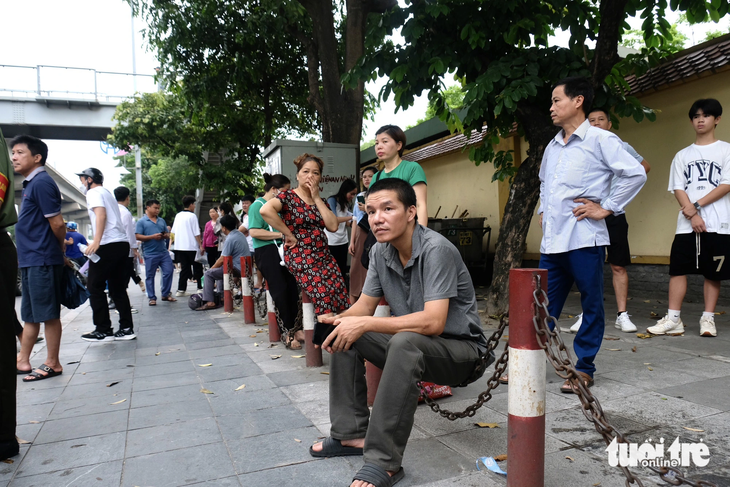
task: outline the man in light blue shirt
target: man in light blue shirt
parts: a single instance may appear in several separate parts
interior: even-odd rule
[[[646,180],[646,172],[639,162],[626,151],[621,140],[614,134],[591,126],[586,117],[593,99],[593,90],[589,80],[582,78],[568,78],[557,83],[553,90],[550,112],[554,124],[562,129],[548,145],[545,150],[540,171],[540,223],[543,230],[540,267],[548,270],[548,285],[549,311],[552,316],[558,317],[574,282],[581,293],[583,323],[574,339],[574,350],[577,357],[576,369],[587,387],[592,385],[595,368],[593,361],[601,345],[605,324],[603,301],[603,268],[606,246],[610,244],[605,218],[613,214],[622,214],[625,208],[641,189]],[[571,393],[575,390],[567,379],[561,388],[562,392]]]

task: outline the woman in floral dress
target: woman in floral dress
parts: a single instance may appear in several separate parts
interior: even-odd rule
[[[317,316],[330,313],[339,313],[350,306],[345,282],[336,261],[329,250],[325,229],[334,232],[338,227],[338,219],[318,193],[323,166],[323,160],[311,154],[303,154],[296,159],[298,188],[285,191],[269,201],[261,208],[260,213],[266,222],[284,235],[284,262],[302,289],[311,299]]]

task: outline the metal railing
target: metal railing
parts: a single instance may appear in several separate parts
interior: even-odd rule
[[[155,92],[158,88],[154,75],[101,71],[89,68],[42,65],[32,66],[0,65],[0,96],[15,98],[30,98],[69,99],[85,101],[95,101],[118,102],[139,92]]]

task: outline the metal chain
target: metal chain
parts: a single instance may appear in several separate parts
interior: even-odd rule
[[[443,410],[434,400],[429,397],[427,392],[420,381],[417,385],[420,389],[420,396],[429,407],[435,412],[451,421],[468,417],[473,417],[476,413],[476,411],[492,398],[492,391],[500,385],[499,378],[504,374],[507,367],[509,350],[508,343],[505,343],[504,351],[495,363],[495,368],[494,372],[487,382],[487,388],[484,392],[480,393],[475,403],[469,406],[463,412],[454,412],[447,410]],[[507,325],[507,321],[503,315],[500,319],[500,327],[492,334],[488,340],[486,352],[481,355],[479,367],[486,369],[491,353],[495,350],[504,331]]]
[[[533,281],[534,288],[533,292],[534,304],[533,324],[537,335],[537,341],[546,353],[548,360],[553,366],[558,376],[570,381],[582,405],[582,411],[586,418],[593,423],[598,433],[602,435],[607,446],[615,439],[622,443],[628,443],[626,437],[614,426],[609,422],[598,401],[587,387],[575,368],[572,358],[561,337],[558,325],[557,319],[549,314],[548,307],[549,301],[546,293],[542,289],[540,276],[536,275]],[[659,474],[661,479],[673,485],[687,485],[695,487],[717,487],[716,484],[704,481],[693,482],[683,477],[680,471],[674,468],[666,467],[658,468],[648,467]],[[626,477],[626,486],[633,484],[643,487],[643,483],[626,467],[620,467]],[[553,330],[548,326],[550,321],[553,325]]]

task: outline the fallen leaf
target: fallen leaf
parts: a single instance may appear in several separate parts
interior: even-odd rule
[[[282,357],[282,355],[270,355],[270,356],[272,360],[276,360]]]
[[[617,337],[606,336],[605,335],[604,340],[614,341],[619,340],[621,339]]]
[[[301,443],[302,440],[295,438],[294,437],[294,441]]]
[[[260,345],[257,343],[256,343],[253,345],[257,347]]]
[[[16,437],[18,443],[21,444],[29,444],[32,442],[25,440],[21,439]]]
[[[307,355],[295,355],[293,356],[291,357],[293,358],[303,358]]]
[[[3,463],[9,464],[13,464],[15,462],[11,459],[7,459],[0,461]]]
[[[665,398],[660,398],[661,400],[665,400],[665,401],[669,399]]]
[[[593,484],[593,486],[591,487],[597,487],[601,485],[601,483],[600,482]]]
[[[633,353],[637,352],[637,348],[635,345],[632,349],[632,352],[635,352]]]
[[[67,365],[76,364],[80,363],[80,361],[70,361],[72,362],[68,362]]]
[[[207,363],[209,364],[198,364],[199,367],[209,367],[213,365],[212,363]]]
[[[127,367],[135,367],[135,365],[128,364],[128,365],[125,366]]]
[[[575,317],[572,315],[568,315],[568,319],[569,318],[571,319]]]
[[[120,382],[117,381],[113,382],[109,384],[108,383],[106,387],[111,387],[117,384],[120,384],[118,383]]]
[[[505,454],[501,454],[503,455],[498,455],[494,457],[495,461],[503,461],[507,460],[507,455]]]
[[[621,349],[608,349],[606,350],[613,351],[621,351]]]
[[[716,312],[715,315],[722,315],[726,314],[726,311],[722,311],[720,312]]]
[[[155,356],[159,356],[161,352],[157,352],[156,354],[155,352]]]
[[[650,300],[644,300],[644,303],[649,303],[652,301]]]
[[[31,420],[28,422],[31,424],[37,424],[41,423],[39,421]]]
[[[258,336],[255,334],[253,335],[249,335],[250,338],[255,338]]]
[[[647,339],[652,338],[652,336],[651,334],[637,333],[636,336],[641,339]]]
[[[199,391],[202,393],[207,394],[214,394],[213,392],[207,389],[203,388]]]
[[[274,348],[278,346],[278,344],[276,343],[272,343],[267,347],[270,348]]]
[[[576,461],[572,458],[573,457],[568,456],[564,457],[572,462]]]
[[[245,384],[244,384],[240,386],[235,389],[235,391],[243,390],[246,386]]]
[[[265,331],[263,330],[257,330],[256,333],[262,333]]]
[[[330,375],[329,372],[321,372],[322,375]]]
[[[86,375],[86,372],[83,372],[82,375]]]
[[[499,428],[499,425],[496,423],[492,423],[478,422],[473,424],[481,428],[491,428],[489,429],[495,428]]]
[[[648,367],[649,372],[650,371],[653,371],[653,368],[652,367]]]
[[[683,426],[683,428],[689,431],[698,432],[703,432],[706,430],[694,428]]]
[[[644,365],[648,365],[646,366],[651,365],[652,365],[652,363],[644,363]]]
[[[124,402],[126,402],[127,398],[123,399],[119,401],[112,403],[110,404],[112,405],[116,405],[120,404]]]

